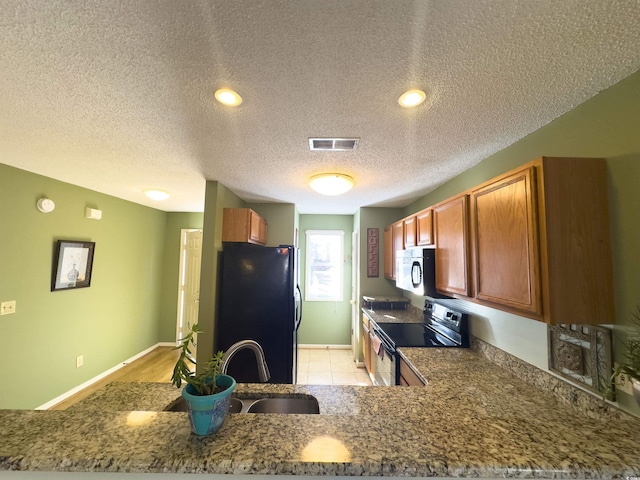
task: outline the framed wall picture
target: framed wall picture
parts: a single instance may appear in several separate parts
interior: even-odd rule
[[[51,291],[65,290],[70,289],[90,287],[93,260],[95,247],[95,242],[87,242],[68,240],[58,240],[56,246],[55,255],[53,261],[53,270]]]
[[[367,277],[379,277],[379,228],[367,228]]]

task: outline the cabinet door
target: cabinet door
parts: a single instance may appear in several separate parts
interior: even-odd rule
[[[266,221],[253,210],[246,208],[224,208],[223,215],[222,242],[244,242],[265,245],[267,240],[267,226]]]
[[[263,219],[265,218],[259,217],[260,224],[259,229],[259,243],[263,245],[267,244],[267,228],[268,228],[266,220]]]
[[[368,373],[371,374],[372,358],[371,353],[372,349],[370,336],[369,323],[367,318],[363,316],[363,355],[364,359],[365,367]]]
[[[399,361],[399,371],[400,375],[399,384],[402,386],[425,386],[424,382],[419,378],[409,366],[404,359],[400,358]]]
[[[257,213],[252,210],[249,210],[250,219],[249,222],[250,227],[249,236],[250,241],[257,243],[260,243],[262,238],[261,235],[261,227],[262,229],[261,221],[261,217]]]
[[[419,246],[426,246],[433,245],[433,221],[432,210],[430,208],[420,212],[416,216],[416,222],[417,226],[416,233],[416,244]]]
[[[416,246],[416,218],[414,215],[403,220],[404,236],[404,247],[407,248]]]
[[[472,210],[472,229],[474,249],[474,283],[475,297],[480,300],[501,305],[526,312],[541,313],[539,266],[539,250],[533,167],[502,178],[471,193]]]
[[[394,223],[392,228],[393,234],[393,250],[392,254],[393,262],[392,269],[393,267],[393,279],[396,279],[396,251],[404,249],[404,229],[403,220],[398,222]]]
[[[383,236],[384,250],[384,275],[386,278],[395,279],[394,257],[393,236],[392,226],[387,226],[384,230]]]
[[[446,293],[469,296],[468,251],[468,196],[464,194],[438,205],[433,209],[434,215],[436,250],[436,289]]]

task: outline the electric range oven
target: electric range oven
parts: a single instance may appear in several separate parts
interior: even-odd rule
[[[375,358],[375,380],[377,385],[385,386],[398,385],[399,376],[398,347],[450,348],[469,348],[468,319],[467,314],[455,311],[444,306],[427,300],[423,311],[424,315],[422,323],[372,323],[372,330],[379,339],[381,343]]]

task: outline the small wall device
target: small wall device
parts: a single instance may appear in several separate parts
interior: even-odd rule
[[[91,207],[86,207],[85,212],[85,214],[86,218],[91,219],[100,220],[102,217],[102,211],[97,209],[89,208]]]
[[[46,198],[42,198],[37,201],[37,207],[39,211],[44,213],[48,213],[52,212],[55,208],[55,203],[50,199]]]

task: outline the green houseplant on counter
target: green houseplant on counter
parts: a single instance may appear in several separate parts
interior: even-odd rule
[[[610,390],[615,384],[615,380],[620,376],[624,374],[632,382],[634,397],[640,406],[640,304],[631,316],[632,320],[635,325],[633,332],[629,336],[625,343],[626,351],[625,357],[626,361],[618,363],[615,368],[610,380]]]
[[[236,386],[236,381],[230,376],[221,374],[223,352],[218,352],[199,373],[192,372],[190,365],[195,368],[196,362],[193,357],[191,348],[196,346],[195,340],[198,333],[201,333],[198,324],[194,324],[182,341],[181,345],[175,348],[180,350],[180,355],[174,367],[171,383],[179,389],[184,381],[186,385],[181,394],[187,404],[187,409],[192,431],[198,435],[208,435],[216,432],[222,425],[229,410],[230,397]]]

